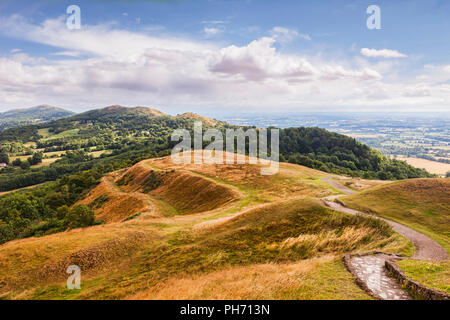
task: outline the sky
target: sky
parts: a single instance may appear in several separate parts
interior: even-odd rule
[[[372,1],[229,0],[122,1],[118,0],[62,1],[0,0],[0,111],[21,107],[49,104],[78,112],[111,105],[150,106],[172,114],[190,111],[207,114],[223,113],[332,112],[380,111],[387,112],[450,112],[450,1],[440,0],[414,1]],[[374,4],[380,9],[380,29],[368,29],[367,20],[373,15],[366,10]],[[73,29],[73,11],[66,13],[71,4],[80,7],[80,29]]]

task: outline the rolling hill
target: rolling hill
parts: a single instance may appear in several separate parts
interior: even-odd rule
[[[106,108],[95,110],[40,124],[7,129],[0,132],[0,152],[8,154],[11,160],[20,157],[24,160],[35,153],[41,152],[45,161],[39,166],[32,164],[30,169],[25,166],[25,170],[3,170],[0,175],[0,191],[6,191],[54,180],[63,176],[96,167],[119,163],[126,160],[133,164],[141,159],[169,154],[176,143],[169,139],[175,128],[193,130],[194,121],[203,121],[203,129],[214,128],[222,131],[238,128],[230,124],[191,113],[175,116],[165,114],[155,109],[142,107],[128,108],[120,106],[111,106]],[[327,172],[367,178],[389,180],[425,177],[433,176],[424,171],[411,167],[404,162],[390,159],[349,137],[317,128],[289,128],[280,130],[280,161],[303,165]]]
[[[260,176],[261,164],[174,164],[170,156],[142,160],[127,168],[92,177],[92,171],[62,179],[57,186],[43,186],[1,198],[0,208],[30,205],[20,201],[19,195],[35,195],[27,201],[41,201],[36,210],[57,202],[71,204],[69,208],[55,210],[54,217],[65,215],[62,221],[70,220],[74,213],[92,212],[96,223],[79,228],[65,228],[54,234],[51,230],[26,239],[9,241],[0,246],[0,297],[7,299],[371,299],[370,295],[358,286],[342,261],[344,255],[378,251],[411,256],[414,251],[410,242],[391,228],[386,222],[362,215],[350,215],[325,206],[323,200],[342,195],[337,182],[343,181],[357,193],[340,199],[349,206],[395,219],[405,208],[410,208],[409,213],[402,216],[401,222],[420,231],[425,230],[419,226],[429,224],[429,233],[437,224],[441,225],[433,237],[443,244],[448,241],[445,216],[448,209],[448,181],[443,179],[420,179],[387,183],[339,176],[295,164],[281,163],[279,172],[272,176]],[[405,260],[398,263],[412,277],[430,286],[445,291],[448,272],[448,261],[432,262]],[[72,291],[65,288],[67,266],[76,264],[82,269],[82,289]],[[49,225],[57,227],[57,220],[50,220]],[[6,231],[0,224],[0,233]],[[408,198],[413,198],[408,207]]]
[[[73,115],[74,113],[57,107],[46,105],[41,105],[36,107],[17,109],[15,109],[0,113],[0,130],[24,125],[33,124],[44,122],[66,117]]]
[[[181,165],[172,163],[170,157],[143,160],[128,169],[115,172],[84,196],[80,202],[93,208],[97,219],[102,219],[105,224],[50,235],[9,242],[0,246],[0,296],[8,299],[25,298],[90,299],[94,298],[119,299],[177,298],[316,299],[366,299],[371,298],[356,285],[340,260],[344,253],[377,250],[396,252],[408,246],[408,242],[394,232],[385,224],[369,218],[345,215],[324,207],[319,198],[337,193],[330,185],[320,180],[328,174],[323,172],[292,164],[281,164],[280,172],[273,176],[259,176],[260,165]],[[83,271],[83,290],[71,291],[65,289],[66,267],[69,263],[79,265]],[[143,199],[148,199],[152,207],[146,207]],[[245,288],[241,285],[251,280],[251,284]]]
[[[413,227],[433,237],[445,247],[450,250],[450,242],[448,242],[450,235],[450,179],[412,179],[379,186],[357,194],[340,199],[348,206],[363,211],[372,213]]]

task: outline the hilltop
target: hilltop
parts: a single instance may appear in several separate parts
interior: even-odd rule
[[[177,114],[177,118],[188,119],[192,119],[200,121],[207,124],[211,126],[216,126],[218,121],[214,119],[196,114],[196,113],[189,112],[178,115]]]
[[[15,127],[23,125],[39,123],[53,120],[73,115],[74,113],[61,108],[56,107],[47,105],[40,105],[35,107],[15,109],[0,113],[0,130],[8,128]]]

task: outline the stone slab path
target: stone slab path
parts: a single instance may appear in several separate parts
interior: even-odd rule
[[[367,288],[372,294],[374,296],[380,299],[387,300],[410,300],[412,299],[406,291],[402,289],[395,279],[390,277],[385,267],[385,260],[393,257],[382,254],[374,254],[376,255],[356,256],[352,257],[350,261],[351,267],[353,269],[354,276],[357,277],[360,282],[364,283]]]

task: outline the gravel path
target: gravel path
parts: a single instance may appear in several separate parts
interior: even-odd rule
[[[385,254],[374,254],[376,255],[354,256],[350,259],[349,264],[353,274],[359,282],[364,284],[373,296],[385,300],[407,300],[411,299],[410,295],[400,287],[394,279],[388,276],[385,266],[386,259],[393,259],[393,257]],[[412,229],[401,224],[381,217],[377,217],[387,223],[397,232],[412,242],[417,249],[412,259],[430,261],[442,261],[448,259],[447,250],[443,248],[440,244],[428,237]],[[348,208],[341,204],[330,200],[336,199],[338,197],[329,197],[322,200],[326,205],[334,210],[350,214],[359,214],[374,217],[375,216],[352,209]],[[356,193],[340,185],[336,181],[331,181],[332,177],[328,177],[321,180],[327,181],[330,185],[348,195]]]
[[[325,177],[327,178],[322,178],[321,181],[323,181],[327,182],[333,187],[346,194],[347,195],[355,194],[356,193],[355,191],[350,189],[343,186],[339,183],[335,181],[331,180],[334,178],[332,177]]]

